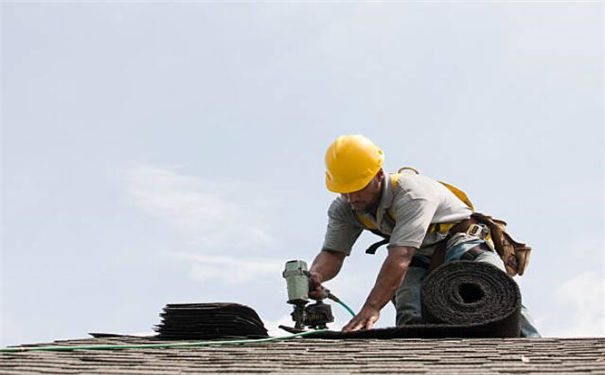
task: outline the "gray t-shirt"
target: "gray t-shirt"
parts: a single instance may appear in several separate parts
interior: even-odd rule
[[[430,256],[434,250],[434,244],[444,239],[446,235],[438,232],[427,233],[430,224],[456,222],[469,218],[472,212],[470,208],[442,184],[426,176],[413,174],[399,175],[395,184],[391,184],[391,176],[385,175],[381,200],[378,207],[376,217],[370,214],[364,214],[381,232],[390,236],[390,242],[388,246],[407,246],[419,249],[418,253]],[[340,196],[332,202],[328,211],[329,219],[323,249],[350,254],[353,245],[365,227],[359,220],[344,196]],[[394,215],[395,222],[385,217],[389,208]]]

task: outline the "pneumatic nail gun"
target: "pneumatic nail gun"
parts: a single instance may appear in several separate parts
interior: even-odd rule
[[[280,325],[279,327],[291,333],[299,333],[304,331],[306,326],[312,329],[323,329],[327,328],[327,324],[334,321],[330,305],[323,303],[321,299],[332,298],[330,291],[324,288],[324,292],[320,299],[315,303],[307,306],[309,300],[310,280],[306,262],[299,260],[293,260],[287,262],[284,270],[282,274],[287,283],[288,299],[288,303],[293,305],[292,319],[295,323],[294,327],[289,327]]]

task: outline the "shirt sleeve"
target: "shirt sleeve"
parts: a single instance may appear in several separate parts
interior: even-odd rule
[[[336,199],[331,205],[328,211],[328,224],[322,250],[326,250],[340,252],[349,255],[355,242],[360,235],[363,229],[361,226],[354,224],[354,220],[351,213],[346,211],[346,207],[343,207],[343,203]]]
[[[430,195],[416,194],[412,192],[405,193],[394,202],[393,206],[396,222],[395,226],[392,233],[388,247],[401,246],[413,247],[419,249],[422,243],[438,207],[438,203],[436,199],[431,199]]]

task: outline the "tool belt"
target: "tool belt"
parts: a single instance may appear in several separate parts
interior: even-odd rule
[[[473,213],[472,218],[484,225],[489,229],[490,236],[496,251],[503,261],[507,272],[510,276],[523,275],[530,259],[531,247],[524,243],[517,242],[505,231],[507,223],[501,220],[479,213]]]
[[[463,233],[476,234],[475,224],[480,224],[487,228],[488,232],[486,240],[491,240],[496,251],[504,263],[507,272],[510,276],[523,275],[530,258],[531,247],[523,243],[516,242],[509,234],[505,232],[506,222],[491,217],[480,213],[473,213],[470,218],[462,221],[453,226],[449,231],[445,239],[438,243],[432,256],[429,271],[431,271],[443,263],[446,251],[447,243],[451,237],[457,233]]]

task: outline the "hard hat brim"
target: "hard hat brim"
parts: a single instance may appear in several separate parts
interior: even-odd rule
[[[339,183],[330,178],[326,172],[326,186],[329,191],[336,193],[344,194],[349,193],[355,192],[361,190],[367,186],[375,176],[377,172],[364,179],[360,179],[348,184]]]

